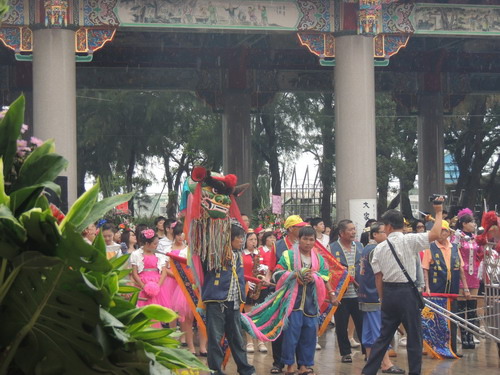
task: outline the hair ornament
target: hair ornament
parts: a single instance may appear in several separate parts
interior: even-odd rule
[[[154,237],[155,235],[155,234],[154,230],[150,229],[146,229],[141,232],[141,233],[146,239],[150,239]]]
[[[460,220],[463,216],[468,215],[473,217],[473,213],[469,208],[465,208],[461,210],[457,213],[458,220],[459,218]]]

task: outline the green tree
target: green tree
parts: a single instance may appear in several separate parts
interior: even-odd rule
[[[492,198],[496,187],[495,183],[498,171],[498,157],[490,173],[489,181],[482,185],[482,176],[487,165],[492,159],[495,154],[500,155],[500,103],[497,97],[479,96],[470,96],[454,111],[466,113],[462,116],[453,116],[448,119],[445,130],[445,148],[452,154],[459,171],[459,175],[455,190],[466,192],[462,195],[462,200],[457,204],[460,206],[474,208],[477,203],[482,204],[477,199],[478,190],[482,187],[486,189],[485,196]]]
[[[163,169],[165,174],[159,179],[166,182],[169,191],[168,214],[174,217],[178,204],[177,191],[190,166],[196,163],[202,163],[220,169],[222,155],[221,148],[221,127],[219,116],[214,114],[191,93],[181,92],[148,92],[120,91],[114,92],[84,91],[79,94],[78,110],[79,180],[81,186],[87,174],[100,178],[103,183],[103,190],[105,197],[120,191],[144,191],[148,185],[148,179],[145,171]],[[134,202],[128,205],[133,212]]]

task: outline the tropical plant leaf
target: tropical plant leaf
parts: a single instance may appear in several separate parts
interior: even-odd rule
[[[99,190],[100,184],[98,180],[97,183],[78,198],[74,203],[68,212],[63,220],[59,225],[62,231],[67,223],[71,223],[75,227],[77,231],[82,232],[90,223],[82,227],[81,225],[90,212],[97,201]]]
[[[8,175],[11,169],[15,155],[17,151],[17,140],[19,136],[24,119],[25,99],[23,95],[22,95],[12,103],[4,118],[0,122],[0,157],[2,157],[4,161],[4,175]]]
[[[32,163],[30,168],[20,171],[19,175],[12,187],[13,190],[17,190],[26,187],[53,182],[68,165],[68,161],[58,154],[53,153],[51,154],[46,154],[41,156]]]
[[[206,365],[196,358],[193,354],[186,350],[182,349],[164,347],[156,346],[146,343],[145,344],[145,348],[147,351],[155,354],[157,360],[165,366],[171,369],[180,369],[184,368],[195,369],[205,371],[211,371]]]
[[[18,173],[26,173],[27,170],[36,167],[36,163],[42,156],[50,154],[54,154],[55,152],[54,139],[46,140],[41,146],[35,148],[28,156],[24,161]]]
[[[17,216],[26,211],[34,207],[38,207],[37,203],[41,196],[44,188],[48,188],[52,190],[57,194],[60,194],[60,186],[52,182],[48,181],[42,184],[31,186],[19,189],[12,192],[10,196],[11,198],[10,206],[12,211]],[[47,208],[45,207],[40,207],[41,208]]]
[[[102,254],[106,256],[106,245],[104,239],[102,235],[102,231],[100,231],[98,235],[96,237],[93,242],[93,246],[99,250]]]
[[[68,224],[63,232],[62,237],[56,250],[56,255],[67,261],[69,266],[86,270],[106,272],[110,271],[113,267],[106,258],[105,255],[93,246],[87,243],[80,234],[76,232],[71,224]]]
[[[156,320],[162,322],[169,322],[177,318],[177,314],[172,310],[162,306],[154,304],[149,305],[130,310],[124,313],[117,315],[117,318],[126,324],[133,324],[141,322],[145,320]]]
[[[126,255],[121,256],[114,259],[110,260],[111,266],[112,264],[113,269],[118,269],[124,265],[128,260],[130,256],[130,254],[126,254]]]
[[[3,171],[3,160],[0,156],[0,204],[2,204],[8,207],[10,206],[10,197],[6,194],[5,189],[5,181]]]
[[[35,208],[23,213],[20,217],[20,221],[26,229],[28,239],[27,248],[39,251],[46,255],[52,256],[56,254],[55,250],[61,238],[61,236],[57,224],[57,219],[52,214],[50,210],[43,211],[39,208]]]
[[[42,366],[48,356],[62,368],[64,373],[80,373],[77,369],[88,368],[85,358],[99,358],[103,355],[100,345],[92,334],[93,329],[99,322],[99,306],[89,294],[79,291],[86,288],[80,272],[70,269],[62,259],[47,257],[35,252],[26,252],[17,258],[13,265],[21,269],[4,300],[3,307],[0,311],[0,321],[10,323],[1,325],[0,345],[5,349],[1,361],[0,374],[6,374],[12,359],[26,373],[36,373],[35,368]]]
[[[27,239],[26,230],[19,221],[15,218],[10,210],[7,206],[0,204],[0,257],[11,259],[19,253],[20,247]]]
[[[135,192],[128,193],[109,197],[97,202],[91,209],[91,211],[83,221],[79,225],[75,226],[78,231],[83,231],[87,226],[101,218],[108,212],[112,209],[118,205],[131,199]]]

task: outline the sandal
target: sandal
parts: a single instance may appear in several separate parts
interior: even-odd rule
[[[273,366],[271,370],[270,371],[271,374],[280,374],[282,373],[282,369],[276,366]]]
[[[405,370],[402,369],[395,365],[394,365],[389,368],[385,370],[382,370],[382,373],[391,374],[405,374]]]
[[[341,357],[341,362],[344,363],[352,363],[352,358],[351,354],[347,354],[349,355],[345,355]]]
[[[306,368],[308,369],[304,372],[298,373],[298,375],[315,375],[315,373],[313,369],[311,368]]]

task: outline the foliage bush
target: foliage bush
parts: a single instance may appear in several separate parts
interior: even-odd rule
[[[101,217],[114,206],[131,198],[131,194],[112,197],[98,201],[99,183],[79,198],[64,218],[54,216],[44,192],[47,187],[58,193],[60,189],[53,181],[68,164],[63,157],[55,153],[54,142],[50,140],[22,154],[17,147],[24,119],[24,96],[14,102],[0,122],[0,322],[0,375],[9,374],[171,374],[173,369],[187,368],[209,370],[187,350],[178,349],[179,344],[171,329],[155,329],[150,326],[156,321],[172,321],[176,316],[173,311],[156,305],[136,308],[139,290],[123,282],[130,270],[123,269],[127,256],[107,261],[103,237],[99,235],[93,245],[86,243],[80,233],[90,223]],[[123,293],[132,297],[128,300],[124,298]]]

